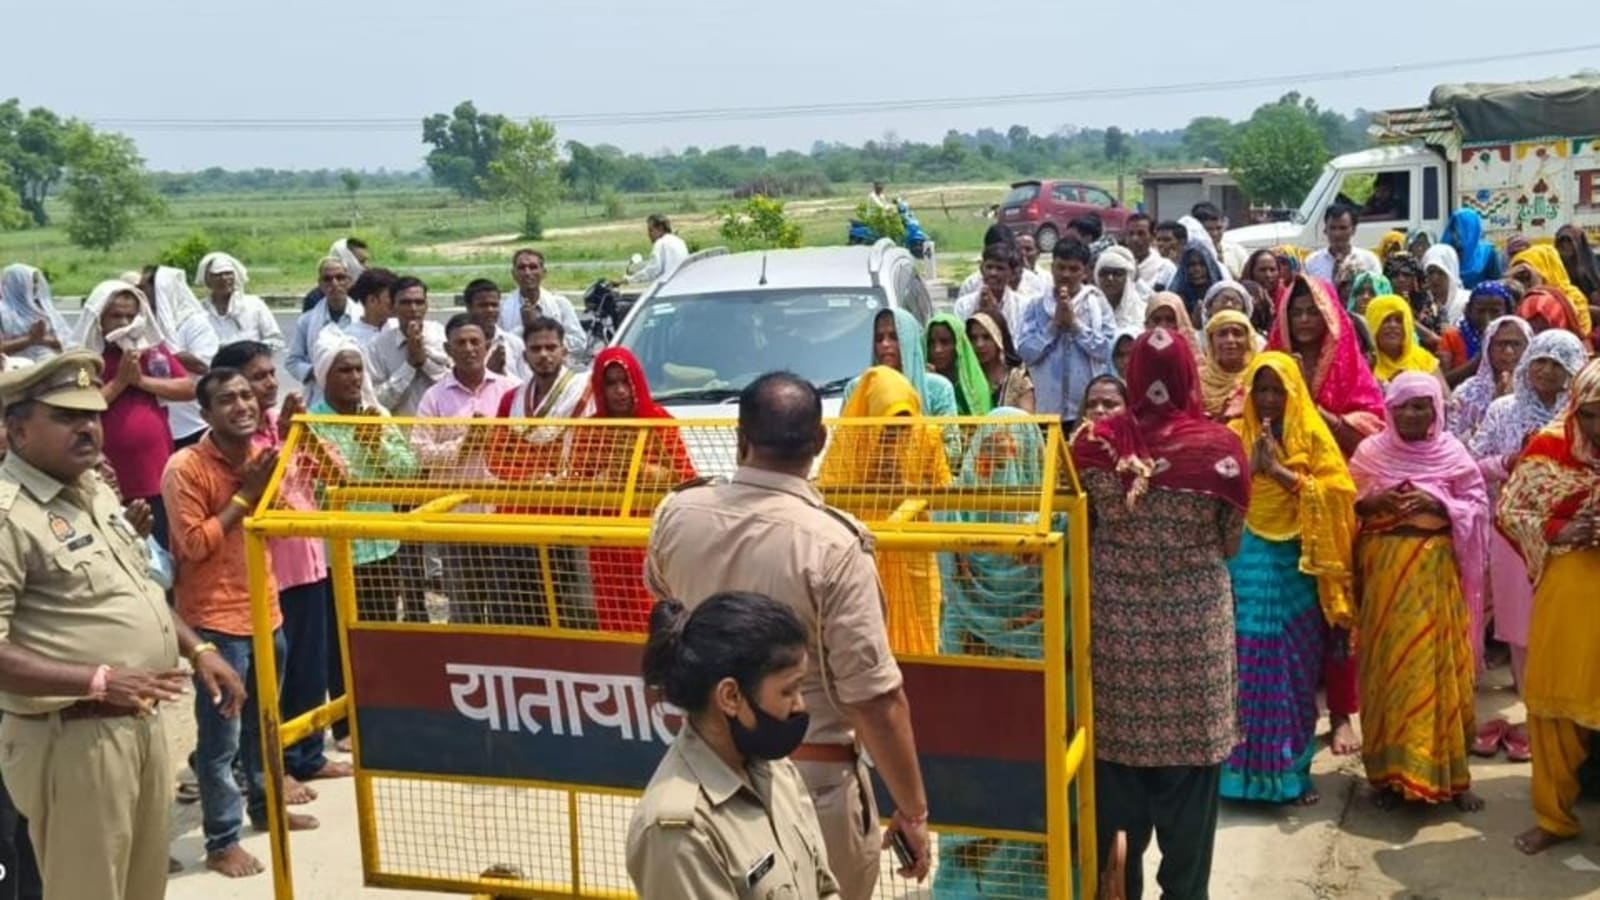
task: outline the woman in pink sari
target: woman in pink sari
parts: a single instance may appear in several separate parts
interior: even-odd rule
[[[1383,393],[1365,361],[1351,320],[1330,285],[1302,274],[1296,274],[1281,301],[1268,340],[1268,349],[1289,353],[1299,360],[1304,378],[1319,411],[1347,460],[1364,439],[1383,430],[1385,418]],[[1332,628],[1327,636],[1323,672],[1332,729],[1331,746],[1336,755],[1350,755],[1361,749],[1350,720],[1359,709],[1356,662],[1348,631]]]

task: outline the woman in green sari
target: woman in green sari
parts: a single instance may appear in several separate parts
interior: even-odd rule
[[[998,553],[940,554],[944,601],[940,648],[943,654],[1042,659],[1043,619],[1043,568],[1038,558]],[[933,896],[939,900],[1045,896],[1044,844],[1030,842],[947,836],[940,840],[940,864],[934,879]],[[1040,428],[1021,418],[1027,414],[1012,407],[1000,407],[987,414],[992,421],[977,428],[964,457],[957,484],[977,488],[1038,489],[1041,484],[1045,445]],[[1035,522],[1037,513],[1000,513],[973,511],[946,514],[942,519],[970,524],[989,523],[1019,524]]]
[[[927,360],[934,372],[944,377],[954,388],[957,411],[964,416],[988,415],[992,407],[991,393],[983,366],[979,361],[962,323],[953,314],[941,313],[930,318],[926,330]]]

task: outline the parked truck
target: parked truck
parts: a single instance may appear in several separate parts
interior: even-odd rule
[[[1600,236],[1600,76],[1521,83],[1442,85],[1433,89],[1428,106],[1376,113],[1369,131],[1380,146],[1331,159],[1304,200],[1287,220],[1232,229],[1227,236],[1250,250],[1284,244],[1310,248],[1322,246],[1323,213],[1336,202],[1348,202],[1363,210],[1355,244],[1371,248],[1389,230],[1425,229],[1437,240],[1453,211],[1465,207],[1481,213],[1487,235],[1501,245],[1511,235],[1519,232],[1533,239],[1552,238],[1557,228],[1572,222]]]

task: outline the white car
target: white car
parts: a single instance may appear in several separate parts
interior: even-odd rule
[[[933,304],[911,254],[886,238],[873,246],[832,247],[746,252],[706,251],[688,258],[673,275],[657,283],[633,305],[611,344],[631,350],[642,365],[655,399],[681,419],[736,419],[738,393],[761,373],[786,369],[810,380],[823,392],[825,415],[837,415],[846,383],[870,365],[873,320],[883,308],[906,308],[923,324],[933,313]]]

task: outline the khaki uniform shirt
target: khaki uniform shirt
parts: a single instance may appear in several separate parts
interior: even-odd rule
[[[726,898],[821,900],[840,896],[830,869],[815,810],[798,770],[789,761],[751,761],[742,775],[731,769],[687,723],[658,767],[630,821],[626,845],[626,865],[642,900],[722,900]]]
[[[806,741],[813,743],[853,744],[854,737],[840,706],[868,701],[901,687],[902,677],[887,640],[884,598],[872,552],[873,538],[864,525],[846,513],[828,507],[815,487],[801,478],[741,467],[729,483],[685,488],[664,499],[654,517],[646,563],[646,581],[655,596],[675,598],[691,606],[720,591],[752,591],[792,605],[813,636],[802,690],[811,719]]]
[[[161,587],[149,578],[146,546],[125,517],[114,493],[96,474],[85,474],[75,486],[64,485],[11,452],[0,465],[0,639],[57,661],[161,671],[178,667],[177,633]],[[82,697],[32,697],[0,692],[0,711],[33,715],[66,707]]]

